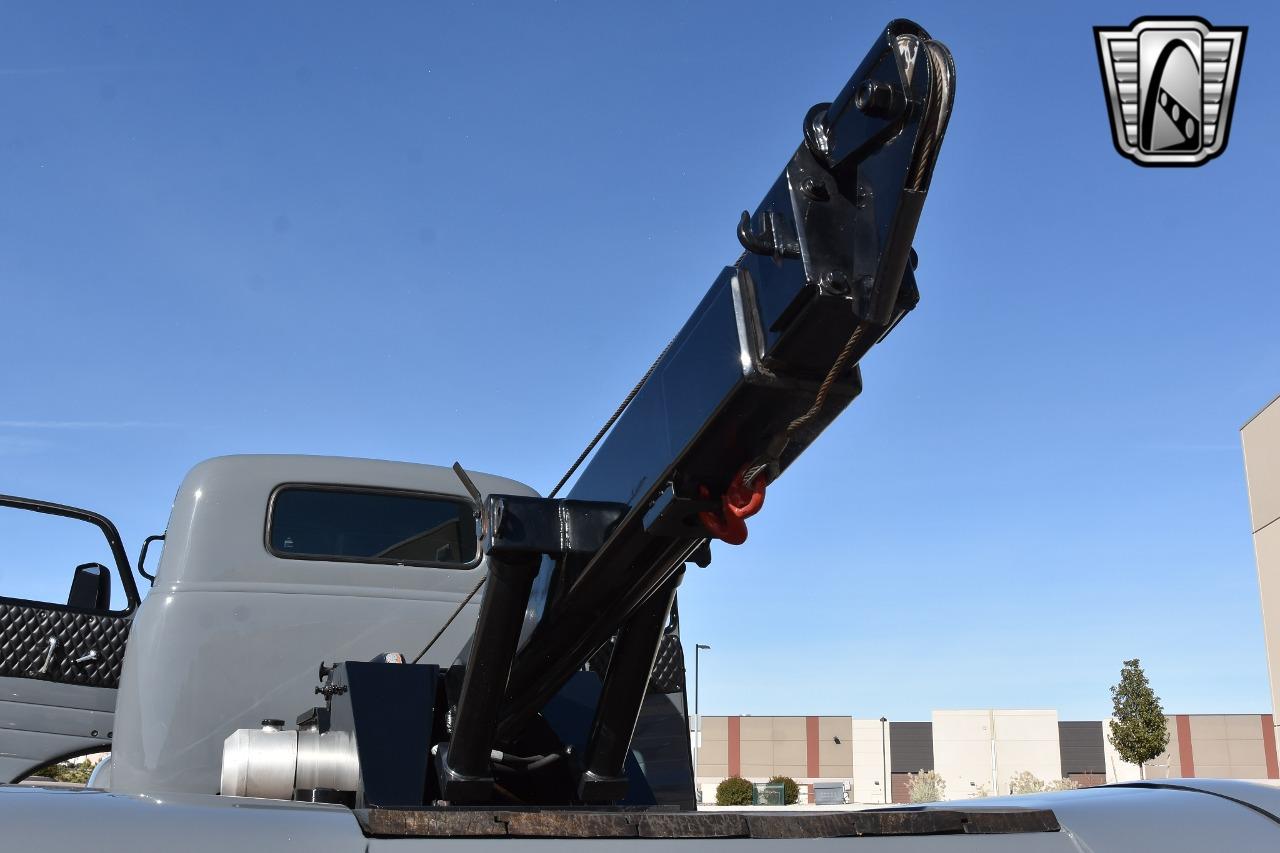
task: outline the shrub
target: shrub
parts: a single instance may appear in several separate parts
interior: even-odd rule
[[[727,806],[752,805],[754,787],[751,783],[739,776],[735,776],[724,779],[716,788],[716,804]]]
[[[29,775],[45,777],[53,781],[81,784],[86,784],[97,763],[86,759],[73,759],[63,762],[43,767],[34,771]]]
[[[1021,771],[1013,776],[1010,781],[1010,793],[1014,795],[1018,795],[1042,792],[1045,790],[1045,783],[1028,771]]]
[[[935,771],[922,771],[918,773],[908,775],[908,787],[910,802],[915,803],[937,802],[945,799],[945,780]]]
[[[1024,771],[1015,775],[1010,781],[1010,793],[1015,795],[1044,792],[1052,792],[1076,789],[1080,787],[1079,783],[1065,778],[1055,780],[1043,781],[1029,772]]]
[[[782,783],[784,791],[784,805],[790,805],[794,804],[798,801],[799,793],[799,787],[795,780],[788,776],[777,775],[769,779],[769,783]]]

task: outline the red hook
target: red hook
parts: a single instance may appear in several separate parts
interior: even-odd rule
[[[746,465],[734,477],[729,487],[721,498],[721,512],[705,511],[699,512],[699,518],[711,536],[734,546],[746,541],[748,533],[745,520],[759,512],[763,505],[767,486],[763,471],[748,485],[742,481],[746,471]],[[702,499],[710,499],[710,491],[702,485],[699,490]]]

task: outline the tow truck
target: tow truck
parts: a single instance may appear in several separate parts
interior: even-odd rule
[[[802,116],[799,145],[759,204],[735,223],[743,254],[718,273],[696,309],[559,484],[546,496],[516,481],[466,470],[386,461],[295,456],[231,456],[197,464],[177,490],[155,574],[137,569],[154,586],[143,602],[116,527],[97,513],[33,499],[3,496],[0,507],[76,519],[99,529],[112,559],[77,564],[66,605],[0,599],[0,775],[15,782],[42,764],[100,749],[111,753],[84,790],[0,786],[0,836],[6,849],[403,851],[470,848],[655,845],[662,849],[782,849],[944,851],[1274,850],[1280,842],[1280,792],[1239,782],[1176,780],[1040,796],[814,814],[698,811],[694,791],[676,594],[687,564],[709,565],[713,547],[742,545],[772,483],[861,392],[860,362],[918,303],[913,240],[952,108],[956,73],[948,50],[912,21],[894,20],[881,33],[842,91]],[[123,608],[110,608],[111,577],[126,591]]]

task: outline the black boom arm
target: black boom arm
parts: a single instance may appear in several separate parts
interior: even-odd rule
[[[955,70],[948,50],[913,22],[891,22],[833,102],[816,104],[803,119],[803,140],[754,213],[743,213],[736,232],[746,252],[719,275],[563,499],[493,496],[486,502],[484,545],[491,567],[475,640],[469,647],[452,736],[436,748],[441,796],[450,801],[487,801],[492,789],[491,749],[516,739],[593,652],[616,637],[579,778],[577,797],[584,802],[616,800],[625,789],[623,763],[675,587],[687,561],[706,562],[710,538],[740,543],[746,536],[745,517],[759,509],[767,483],[778,476],[861,391],[858,362],[917,302],[912,241],[952,106]]]

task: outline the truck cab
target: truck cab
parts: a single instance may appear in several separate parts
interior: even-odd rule
[[[15,497],[0,500],[7,528],[34,527],[63,552],[81,554],[66,603],[34,600],[34,584],[16,575],[0,604],[0,782],[17,781],[41,766],[83,753],[111,751],[109,778],[94,780],[117,791],[217,793],[225,734],[313,700],[317,661],[366,660],[390,650],[416,656],[488,570],[478,547],[475,500],[451,468],[401,462],[294,455],[242,455],[211,459],[194,466],[177,490],[151,589],[142,599],[115,525],[97,513]],[[421,661],[448,666],[474,629],[476,601],[472,600],[436,641]],[[536,496],[531,487],[503,477],[470,473],[480,492]],[[63,523],[56,533],[45,530],[50,519]],[[112,610],[112,586],[123,590]]]

